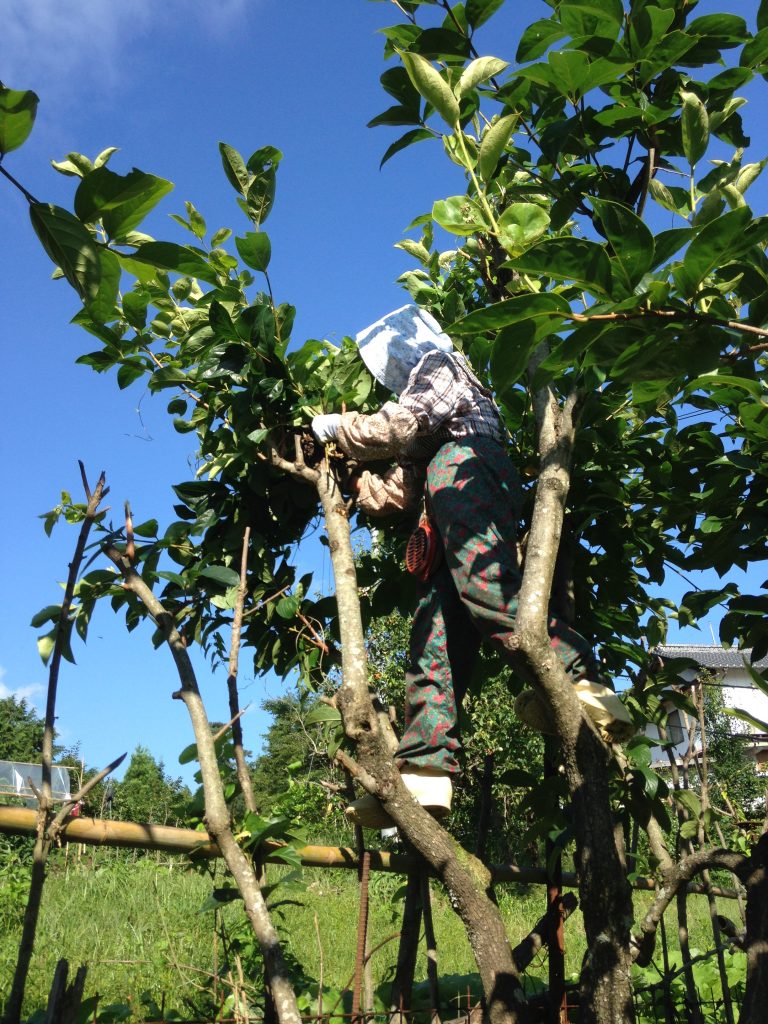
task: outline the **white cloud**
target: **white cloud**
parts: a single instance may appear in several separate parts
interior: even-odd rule
[[[214,5],[208,0],[165,0],[164,4],[151,0],[0,0],[3,30],[0,46],[0,78],[11,88],[33,88],[40,93],[50,93],[55,88],[61,97],[70,97],[81,93],[84,84],[108,90],[124,76],[140,73],[142,37],[169,35],[169,47],[181,24],[188,31],[199,31],[215,37],[225,35],[251,5],[248,0],[219,0]]]
[[[4,699],[12,696],[19,701],[25,699],[34,704],[34,697],[42,693],[44,689],[43,684],[30,684],[15,688],[11,688],[5,683],[6,669],[0,666],[0,699]]]

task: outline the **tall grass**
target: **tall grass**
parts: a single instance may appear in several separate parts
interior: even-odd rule
[[[215,935],[213,911],[202,909],[214,887],[225,883],[220,865],[215,879],[190,870],[182,861],[154,856],[129,856],[111,851],[85,851],[80,857],[72,850],[56,854],[45,890],[34,959],[28,985],[25,1015],[44,1006],[57,960],[65,956],[73,967],[88,964],[87,995],[99,995],[101,1004],[129,1003],[142,1020],[141,997],[148,992],[158,1004],[186,1012],[204,1006],[214,973],[224,973],[227,952]],[[354,872],[306,869],[298,888],[278,887],[274,895],[276,921],[290,956],[300,965],[306,978],[323,978],[325,988],[341,989],[348,985],[354,966],[359,894]],[[432,883],[433,909],[441,976],[472,974],[475,968],[466,936],[440,884]],[[403,881],[397,876],[376,874],[371,878],[370,939],[372,947],[399,931],[402,903],[396,893]],[[544,890],[539,886],[510,886],[499,890],[500,905],[513,945],[523,937],[543,912]],[[15,961],[23,903],[0,902],[0,1003],[7,998]],[[691,944],[707,950],[712,944],[705,898],[695,897],[690,900]],[[566,972],[577,974],[586,947],[578,912],[566,925]],[[384,944],[371,960],[376,985],[391,979],[397,955],[397,938]],[[230,939],[239,931],[245,917],[237,901],[219,911]],[[546,958],[543,954],[528,974],[546,978]],[[416,977],[423,978],[427,968],[421,952]],[[447,980],[442,993],[446,1001],[456,996]],[[637,913],[649,901],[648,893],[637,896]],[[677,935],[676,920],[669,916],[668,935]],[[276,879],[281,869],[271,867],[271,882]]]

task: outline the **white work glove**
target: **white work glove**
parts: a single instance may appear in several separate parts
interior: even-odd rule
[[[341,420],[341,414],[326,414],[315,416],[312,421],[311,426],[312,431],[319,443],[326,444],[337,439]]]

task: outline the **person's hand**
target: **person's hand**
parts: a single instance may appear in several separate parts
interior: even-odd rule
[[[337,413],[319,415],[314,417],[311,424],[312,433],[320,443],[326,444],[337,439],[341,419],[341,415]]]

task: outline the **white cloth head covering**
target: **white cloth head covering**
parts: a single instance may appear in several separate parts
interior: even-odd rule
[[[452,341],[441,329],[436,320],[427,312],[414,304],[409,304],[388,314],[356,335],[356,339],[362,359],[368,369],[376,379],[395,394],[400,395],[405,388],[411,372],[427,352],[434,350],[449,352],[454,351]]]

